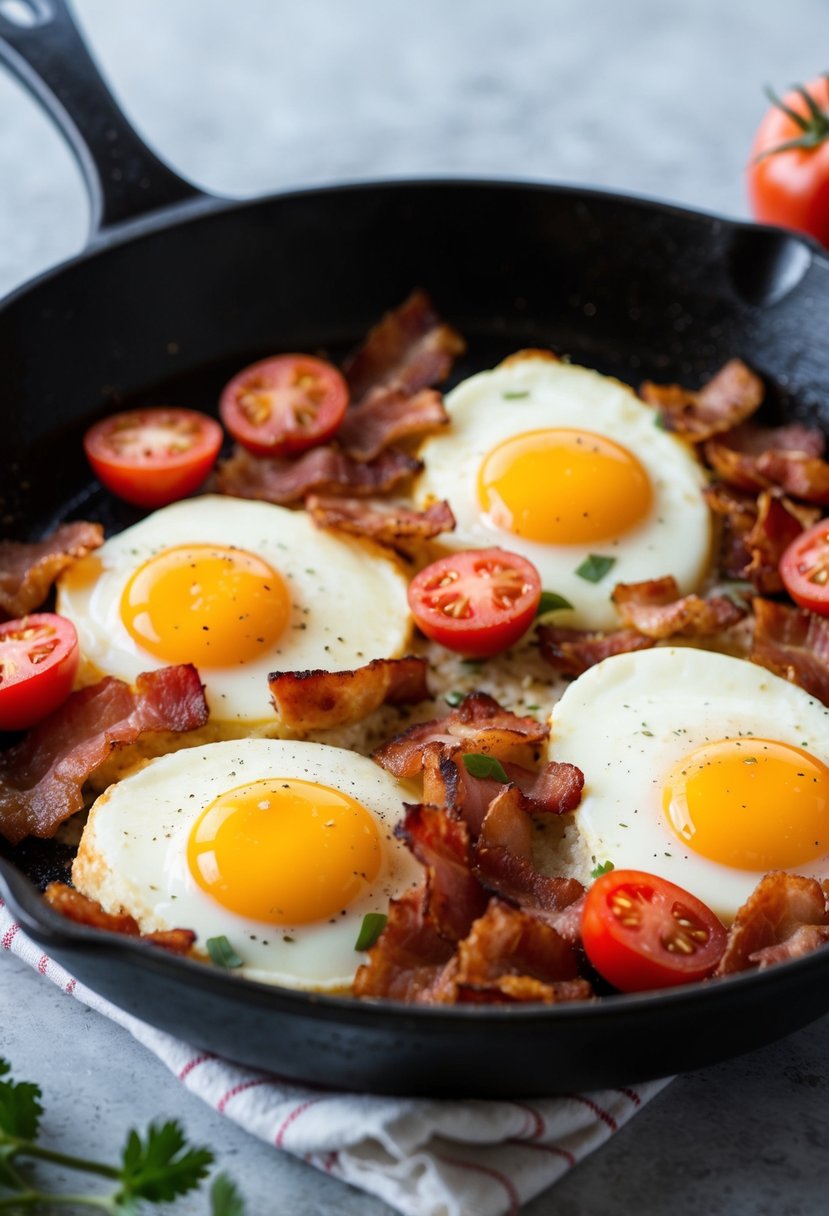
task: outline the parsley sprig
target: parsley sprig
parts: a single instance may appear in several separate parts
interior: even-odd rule
[[[0,1057],[0,1212],[19,1213],[30,1210],[54,1212],[61,1208],[82,1209],[107,1213],[111,1216],[141,1216],[148,1204],[169,1203],[200,1186],[213,1162],[213,1154],[206,1148],[189,1146],[178,1121],[150,1125],[143,1137],[133,1129],[128,1134],[117,1166],[56,1152],[38,1143],[42,1108],[40,1087],[32,1083],[12,1081],[8,1062]],[[27,1163],[44,1163],[109,1180],[113,1187],[108,1194],[42,1192],[28,1174]],[[215,1178],[210,1191],[210,1216],[244,1216],[244,1204],[233,1182],[222,1173]]]

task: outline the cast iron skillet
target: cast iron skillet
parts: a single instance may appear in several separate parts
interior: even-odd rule
[[[92,202],[92,234],[85,253],[13,294],[0,308],[0,409],[3,473],[0,508],[8,534],[36,536],[61,518],[102,518],[114,530],[134,518],[89,483],[78,438],[89,421],[127,398],[211,407],[225,378],[249,360],[280,349],[344,351],[387,309],[421,284],[470,342],[460,377],[524,346],[550,346],[633,383],[651,377],[696,383],[731,356],[740,355],[764,375],[773,389],[772,413],[811,422],[829,422],[829,260],[808,242],[784,233],[609,194],[539,185],[465,181],[390,182],[291,193],[235,205],[203,194],[162,165],[132,131],[103,84],[62,2],[28,0],[36,24],[25,29],[0,16],[0,55],[53,114],[79,158]],[[41,904],[36,884],[65,871],[63,851],[48,842],[0,856],[0,890],[27,933],[82,980],[129,1012],[200,1047],[313,1083],[376,1092],[459,1095],[528,1095],[620,1084],[704,1065],[778,1038],[829,1010],[829,950],[758,973],[667,993],[553,1007],[417,1009],[276,990],[168,956],[162,951],[65,922]]]

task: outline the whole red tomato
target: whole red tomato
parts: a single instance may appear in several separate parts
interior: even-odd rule
[[[802,87],[795,88],[779,100],[770,92],[773,104],[762,119],[756,134],[747,171],[749,198],[753,214],[758,221],[776,224],[809,234],[829,248],[829,76],[823,76]]]

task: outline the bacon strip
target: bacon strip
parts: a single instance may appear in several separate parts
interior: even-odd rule
[[[753,602],[755,629],[750,659],[789,681],[798,685],[823,702],[829,705],[829,619],[789,606],[756,597]]]
[[[482,752],[502,760],[509,759],[515,748],[525,744],[540,744],[549,734],[547,726],[530,717],[520,717],[501,707],[495,699],[482,692],[473,692],[465,697],[459,706],[443,718],[415,725],[375,750],[373,757],[380,765],[398,777],[414,777],[423,769],[426,754],[435,747],[460,746],[460,750]]]
[[[44,892],[44,900],[52,909],[73,922],[131,937],[138,937],[181,956],[188,955],[197,936],[193,931],[179,928],[142,934],[137,921],[130,914],[124,913],[115,915],[105,912],[101,905],[64,883],[51,882]]]
[[[454,978],[456,985],[477,991],[493,990],[512,1000],[544,1000],[553,1003],[557,996],[554,985],[557,981],[577,979],[578,973],[578,957],[574,948],[549,925],[494,898],[489,903],[484,914],[473,923],[468,935],[458,946],[458,965]],[[503,981],[537,980],[536,986]],[[578,998],[586,995],[578,990]]]
[[[829,505],[829,463],[821,459],[825,442],[820,432],[799,424],[777,428],[763,428],[750,425],[741,426],[715,440],[711,440],[705,444],[705,458],[725,482],[741,489],[757,491],[776,487],[792,497],[823,506]]]
[[[541,656],[555,669],[567,675],[578,676],[592,666],[613,655],[647,649],[655,646],[655,639],[648,637],[633,629],[624,629],[607,633],[571,629],[540,624],[536,630]]]
[[[318,670],[276,672],[269,674],[268,681],[276,715],[285,726],[300,730],[325,729],[359,721],[383,704],[411,704],[427,699],[430,695],[426,680],[428,666],[425,659],[409,656],[399,659],[376,659],[356,669],[337,672]]]
[[[659,409],[667,428],[696,442],[700,442],[732,429],[752,415],[762,402],[764,395],[764,384],[741,360],[736,358],[729,361],[698,391],[690,390],[678,385],[659,385],[647,380],[641,385],[640,394],[643,400]]]
[[[410,555],[410,549],[420,543],[455,528],[455,519],[447,501],[436,502],[421,512],[398,505],[380,507],[360,499],[311,495],[306,500],[306,507],[317,526],[368,538],[379,544],[392,549],[405,557]]]
[[[103,527],[98,523],[74,522],[62,525],[41,541],[33,542],[0,541],[0,612],[11,618],[23,616],[33,611],[43,603],[56,579],[70,565],[101,545],[104,539]]]
[[[410,850],[426,869],[426,891],[425,912],[440,935],[449,941],[457,942],[467,934],[474,920],[484,912],[488,897],[472,873],[469,834],[465,824],[448,816],[442,809],[421,804],[406,805],[404,819],[395,829],[395,835],[405,841]]]
[[[739,910],[729,931],[726,949],[715,974],[724,975],[756,967],[761,969],[783,959],[802,955],[829,941],[829,915],[824,891],[817,880],[777,871],[767,874],[760,882],[744,905]]]
[[[389,312],[370,330],[364,343],[346,362],[344,369],[354,400],[360,402],[374,387],[397,388],[409,394],[439,383],[449,375],[455,357],[463,353],[466,345],[462,337],[451,327],[440,320],[427,293],[416,289],[400,306]]]
[[[21,742],[0,755],[0,833],[14,845],[28,835],[50,838],[61,822],[83,808],[82,785],[115,748],[134,742],[144,731],[188,731],[207,724],[208,710],[198,673],[192,665],[179,665],[139,675],[135,692],[121,680],[109,677],[72,694],[60,708],[31,730]]]
[[[734,625],[747,614],[727,596],[712,596],[704,599],[694,594],[682,596],[673,575],[633,584],[617,584],[612,595],[623,625],[656,640],[678,635],[695,637],[715,634]]]
[[[449,418],[440,393],[432,389],[422,389],[413,395],[405,389],[380,387],[371,391],[362,403],[349,409],[337,432],[337,440],[347,454],[360,463],[374,459],[385,449],[403,439],[436,430],[448,424]]]
[[[310,493],[341,494],[360,497],[388,493],[422,468],[421,462],[394,448],[387,449],[373,461],[362,463],[353,460],[333,444],[310,449],[295,459],[270,459],[255,456],[238,446],[232,456],[217,467],[216,490],[226,495],[288,505],[300,502]]]
[[[369,952],[369,960],[357,970],[352,990],[356,997],[384,997],[412,1004],[430,1004],[439,1001],[447,986],[444,981],[446,968],[454,954],[454,945],[439,934],[425,911],[426,892],[424,886],[408,892],[399,899],[391,901],[387,922],[381,935]]]
[[[805,529],[818,519],[817,510],[799,506],[768,491],[761,491],[757,501],[757,517],[753,526],[745,537],[745,545],[749,558],[744,574],[761,594],[777,594],[785,589],[779,570],[779,563],[787,547]]]

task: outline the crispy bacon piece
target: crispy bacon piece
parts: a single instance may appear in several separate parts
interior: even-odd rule
[[[98,523],[74,522],[62,525],[41,541],[35,542],[0,541],[0,612],[10,618],[24,616],[39,607],[46,598],[54,582],[63,570],[101,545],[104,539],[103,527]]]
[[[420,511],[398,505],[380,507],[360,499],[311,495],[306,500],[306,508],[317,526],[368,538],[407,557],[411,548],[444,532],[455,530],[455,519],[447,501],[439,501]]]
[[[14,845],[28,835],[50,838],[61,823],[83,807],[82,785],[114,748],[134,742],[144,731],[188,731],[207,724],[208,710],[198,673],[192,665],[178,665],[139,675],[135,691],[118,679],[109,677],[73,693],[61,707],[31,730],[21,742],[0,755],[0,833]]]
[[[584,885],[575,878],[547,875],[536,869],[531,861],[513,854],[503,846],[489,846],[479,841],[475,851],[474,873],[483,886],[524,909],[531,911],[554,924],[561,913],[584,894]]]
[[[719,570],[724,577],[732,579],[744,579],[746,570],[751,560],[751,556],[746,546],[746,537],[755,525],[757,518],[757,504],[755,495],[718,482],[704,488],[703,495],[712,512],[720,518],[721,524],[719,543]]]
[[[506,849],[512,856],[524,861],[532,862],[533,849],[532,845],[533,835],[532,822],[525,810],[525,799],[519,788],[513,785],[504,785],[490,803],[483,819],[477,843],[478,847]]]
[[[640,396],[648,403],[658,408],[668,429],[697,443],[732,429],[752,415],[762,402],[764,395],[763,382],[739,358],[729,360],[699,391],[690,390],[678,385],[659,385],[646,380],[640,388]]]
[[[359,721],[383,704],[411,704],[428,698],[430,694],[426,681],[428,666],[425,659],[409,656],[399,659],[376,659],[356,669],[337,672],[317,670],[274,672],[269,675],[268,681],[276,715],[285,726],[301,730],[324,729]]]
[[[578,976],[578,957],[575,949],[548,924],[496,899],[492,899],[481,917],[476,920],[467,936],[458,946],[458,963],[453,982],[460,987],[478,992],[485,991],[500,993],[509,1000],[543,1000],[551,1003],[558,999],[554,984],[560,981],[574,981]],[[578,998],[585,995],[583,988],[577,987]]]
[[[567,675],[578,676],[592,666],[613,655],[647,649],[655,646],[655,639],[647,637],[633,629],[624,629],[607,633],[579,630],[539,624],[536,631],[541,655],[555,669]]]
[[[414,777],[421,771],[428,751],[441,747],[486,753],[502,760],[509,759],[517,746],[540,744],[548,735],[548,727],[532,718],[518,716],[505,709],[488,694],[479,691],[468,694],[460,704],[443,718],[415,725],[375,750],[373,757],[380,765],[398,777]]]
[[[347,454],[357,461],[364,462],[375,458],[385,449],[403,439],[436,430],[448,424],[449,418],[444,406],[441,393],[433,389],[424,388],[413,394],[402,388],[380,388],[371,391],[362,403],[349,409],[337,432],[337,440]]]
[[[44,899],[52,909],[73,922],[131,937],[139,937],[178,955],[188,955],[197,935],[193,931],[179,928],[142,934],[137,921],[128,913],[112,914],[105,912],[101,905],[64,883],[51,882],[44,892]]]
[[[421,462],[397,449],[389,448],[372,461],[361,463],[353,460],[332,443],[311,449],[294,459],[273,459],[257,457],[240,447],[235,448],[233,455],[219,466],[216,476],[216,487],[219,492],[231,496],[260,500],[282,505],[298,503],[311,493],[357,497],[388,493],[421,469]]]
[[[538,773],[508,762],[504,767],[512,787],[508,787],[493,778],[474,777],[466,768],[460,755],[447,754],[443,749],[426,752],[423,765],[424,800],[430,804],[443,806],[465,821],[475,839],[479,836],[483,822],[493,800],[507,788],[516,788],[523,812],[560,814],[574,810],[580,803],[585,775],[575,766],[564,762],[550,761]]]
[[[712,596],[704,599],[694,594],[682,596],[673,575],[633,584],[617,584],[611,596],[624,625],[656,640],[677,636],[709,636],[732,626],[745,616],[747,612],[725,596]]]
[[[824,703],[829,705],[829,620],[806,611],[757,597],[753,602],[755,628],[750,659],[803,688]]]
[[[818,880],[777,871],[765,875],[746,902],[739,910],[729,931],[726,949],[715,974],[724,975],[756,967],[762,969],[777,961],[806,953],[829,941],[829,913],[824,892]]]
[[[705,458],[725,482],[741,489],[756,491],[776,487],[792,497],[823,506],[829,505],[829,464],[821,459],[825,442],[820,431],[798,424],[771,429],[744,424],[705,445]]]
[[[381,935],[369,952],[369,960],[357,970],[352,991],[358,997],[384,997],[412,1004],[433,1004],[446,988],[445,973],[454,952],[454,945],[439,934],[425,911],[425,885],[408,892],[399,899],[391,901],[387,922]]]
[[[750,558],[743,574],[761,594],[776,594],[784,590],[784,584],[779,572],[779,564],[786,548],[803,530],[818,519],[818,511],[795,504],[768,491],[761,491],[757,501],[757,517],[753,526],[746,534],[744,544]]]
[[[424,910],[437,932],[446,939],[455,942],[464,937],[486,906],[487,896],[471,872],[470,833],[463,822],[449,817],[442,809],[424,804],[406,805],[404,819],[395,829],[395,835],[405,841],[410,850],[426,869],[426,897]]]
[[[455,358],[465,350],[465,342],[457,332],[439,318],[427,293],[417,289],[397,308],[389,312],[370,330],[364,343],[346,362],[344,370],[354,400],[360,402],[375,387],[397,388],[410,394],[439,383],[449,375]]]

